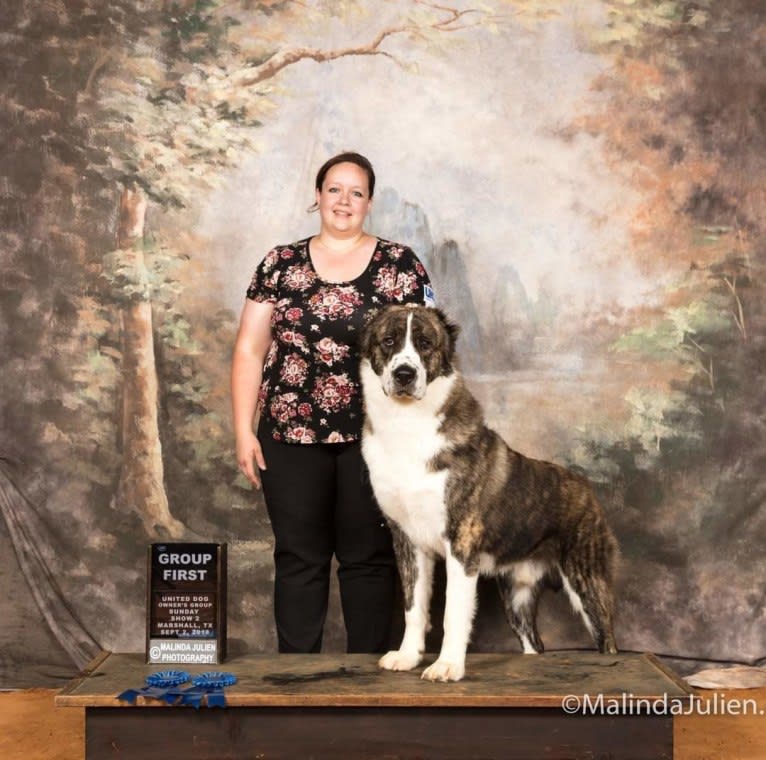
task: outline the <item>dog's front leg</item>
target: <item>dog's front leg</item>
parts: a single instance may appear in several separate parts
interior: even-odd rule
[[[390,651],[379,660],[379,667],[391,670],[411,670],[421,662],[425,647],[425,637],[429,627],[429,611],[431,595],[434,561],[432,556],[413,546],[402,532],[398,528],[392,527],[392,531],[398,564],[403,587],[405,604],[405,631],[399,650]]]
[[[471,631],[476,602],[478,573],[468,574],[463,565],[452,553],[448,544],[446,555],[446,568],[447,580],[444,625],[444,635],[441,651],[436,662],[424,670],[422,678],[434,681],[457,681],[463,678],[465,670],[465,655]]]

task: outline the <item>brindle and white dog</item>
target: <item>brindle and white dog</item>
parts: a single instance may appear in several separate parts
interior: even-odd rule
[[[428,627],[434,558],[446,559],[447,584],[443,642],[438,660],[423,671],[422,678],[442,681],[459,680],[464,676],[466,651],[473,622],[478,575],[495,575],[509,621],[526,654],[544,651],[536,627],[537,600],[545,586],[564,588],[601,652],[615,653],[612,587],[617,544],[587,480],[555,464],[529,459],[509,448],[499,435],[486,426],[480,406],[453,365],[457,329],[440,310],[418,306],[389,306],[375,314],[361,335],[361,371],[366,417],[362,446],[376,497],[391,526],[405,598],[405,632],[400,648],[381,657],[381,668],[409,671],[422,661]]]

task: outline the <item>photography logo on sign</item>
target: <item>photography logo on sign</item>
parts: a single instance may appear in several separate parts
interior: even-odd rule
[[[211,664],[223,662],[226,654],[226,545],[202,543],[164,543],[150,545],[148,563],[147,642],[147,662],[151,664]]]

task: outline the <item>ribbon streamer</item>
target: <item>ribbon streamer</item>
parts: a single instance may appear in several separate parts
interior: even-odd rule
[[[236,683],[237,680],[233,673],[209,671],[195,676],[192,681],[192,687],[182,691],[182,704],[199,709],[203,698],[207,697],[206,703],[208,707],[225,707],[226,705],[223,689]]]
[[[130,704],[135,704],[139,696],[146,698],[159,699],[172,704],[178,699],[179,693],[177,687],[190,680],[190,675],[183,671],[162,671],[148,675],[145,680],[146,686],[138,689],[129,689],[119,694],[117,698]]]

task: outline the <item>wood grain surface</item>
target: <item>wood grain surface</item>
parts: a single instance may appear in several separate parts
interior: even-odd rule
[[[637,697],[682,697],[690,691],[656,662],[651,655],[606,655],[578,651],[529,656],[518,654],[468,654],[466,677],[458,683],[433,683],[420,679],[422,667],[410,672],[392,672],[379,670],[375,655],[251,655],[232,659],[218,669],[235,673],[239,683],[226,689],[227,705],[234,706],[348,706],[560,707],[564,695],[633,695]],[[147,675],[168,667],[145,665],[143,654],[112,654],[95,664],[89,676],[73,682],[56,697],[57,706],[97,707],[118,707],[125,704],[115,698],[124,689],[141,687]],[[208,666],[180,666],[176,667],[192,674],[212,669]],[[147,705],[167,706],[154,700],[146,700]],[[432,654],[426,658],[424,665],[435,659]]]

